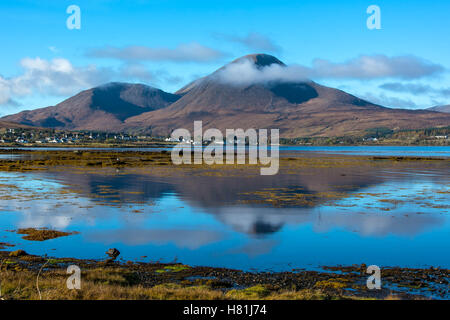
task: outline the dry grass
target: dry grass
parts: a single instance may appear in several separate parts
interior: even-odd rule
[[[63,269],[42,271],[37,282],[38,272],[22,269],[18,266],[10,265],[10,269],[0,271],[1,298],[8,300],[58,300],[180,300],[232,300],[236,299],[245,300],[321,300],[331,298],[321,290],[294,290],[272,291],[263,285],[259,285],[244,289],[235,289],[227,291],[214,289],[206,285],[192,286],[184,286],[180,284],[172,283],[158,285],[151,287],[145,287],[139,284],[133,284],[129,277],[130,273],[123,269],[105,268],[92,269],[82,273],[82,282],[80,290],[67,290],[66,281],[68,276]],[[350,298],[338,296],[332,298],[343,299]],[[37,287],[38,282],[39,291]]]
[[[36,283],[37,273],[27,270],[3,270],[1,274],[1,280],[2,298],[9,300],[15,299],[40,300],[39,292],[40,291],[43,300],[70,300],[74,299],[89,300],[116,300],[125,299],[129,300],[144,299],[155,299],[159,300],[174,299],[223,299],[223,292],[212,290],[205,287],[190,287],[184,288],[179,285],[172,284],[155,286],[151,288],[146,288],[140,285],[129,285],[127,280],[120,272],[110,273],[99,270],[92,270],[82,275],[82,286],[80,290],[71,290],[67,289],[66,282],[68,276],[63,270],[42,272],[39,277],[39,290],[37,290]]]

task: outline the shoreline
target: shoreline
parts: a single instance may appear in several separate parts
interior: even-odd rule
[[[57,144],[54,143],[50,144],[37,144],[33,143],[29,144],[5,143],[0,143],[0,149],[12,149],[33,148],[92,148],[106,149],[111,148],[159,148],[164,147],[169,148],[177,145],[177,143],[171,143],[160,141],[160,142],[125,144],[94,143],[78,144],[63,144],[65,143]],[[277,145],[280,147],[339,147],[412,147],[450,147],[450,143],[447,142],[443,144],[432,143],[426,144],[398,143],[383,143],[360,143],[350,144],[346,143],[338,144],[310,144],[306,143],[298,144],[289,144],[281,143]]]
[[[170,263],[127,261],[114,261],[68,258],[50,258],[45,256],[25,255],[10,256],[10,248],[4,248],[0,253],[0,281],[3,299],[38,299],[35,283],[38,274],[41,282],[41,290],[45,299],[233,299],[311,299],[315,300],[328,299],[449,299],[450,270],[434,267],[424,268],[382,267],[382,290],[367,290],[366,281],[370,275],[366,273],[367,265],[337,266],[325,266],[322,271],[298,269],[282,272],[251,272],[219,267],[191,266],[178,263]],[[174,171],[169,152],[149,152],[129,151],[117,152],[91,151],[21,151],[17,154],[34,155],[20,160],[0,160],[0,171],[27,172],[76,168],[78,173],[119,171],[121,175],[130,174],[125,169],[142,170],[152,168],[152,174],[165,176],[168,169],[172,175],[189,174],[204,174],[204,167],[221,173],[227,166],[198,167],[186,165]],[[312,168],[344,168],[358,166],[378,166],[385,162],[398,164],[407,163],[448,164],[449,159],[422,157],[386,157],[329,155],[325,158],[281,158],[281,165],[297,174],[300,169],[308,171]],[[314,196],[307,194],[300,198],[294,197],[282,188],[246,195],[252,200],[267,206],[288,206],[311,205],[339,198],[344,190],[339,193],[321,193]],[[81,268],[84,288],[80,291],[65,288],[67,277],[67,267],[74,264]],[[247,174],[252,177],[252,167],[248,166]],[[229,165],[228,174],[234,172],[235,168]]]
[[[289,272],[250,272],[226,268],[185,265],[181,263],[170,263],[127,261],[118,261],[108,258],[102,260],[67,258],[56,258],[31,255],[17,251],[0,251],[0,281],[2,289],[2,299],[36,299],[36,288],[32,286],[39,274],[42,297],[50,299],[166,299],[219,300],[238,299],[249,300],[280,299],[284,300],[377,299],[413,300],[418,299],[448,299],[450,294],[449,288],[450,270],[431,267],[427,269],[392,267],[381,268],[382,290],[369,290],[366,285],[367,278],[371,275],[366,273],[366,264],[347,266],[322,266],[323,271],[294,270]],[[81,290],[70,290],[66,289],[67,269],[71,264],[81,268]],[[21,284],[14,282],[22,277]]]

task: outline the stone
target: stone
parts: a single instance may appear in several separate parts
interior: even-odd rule
[[[114,248],[110,248],[106,253],[108,255],[113,259],[115,259],[120,255],[120,251],[118,249]]]
[[[27,255],[29,255],[23,250],[20,249],[9,253],[9,256],[12,257],[17,257]]]

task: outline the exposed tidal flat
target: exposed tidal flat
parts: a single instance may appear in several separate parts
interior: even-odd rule
[[[178,263],[166,263],[154,262],[150,263],[131,261],[119,262],[69,258],[52,258],[30,255],[21,250],[8,253],[0,251],[0,280],[1,298],[6,300],[15,299],[94,299],[184,299],[195,300],[220,299],[231,300],[235,299],[254,300],[316,300],[367,299],[448,299],[449,270],[437,268],[422,269],[402,268],[383,268],[384,282],[381,290],[369,290],[366,285],[366,265],[356,265],[345,267],[323,267],[321,271],[300,269],[289,272],[248,272],[229,268],[195,267]],[[81,268],[81,290],[69,290],[66,285],[67,269],[71,264]]]
[[[189,294],[213,298],[331,298],[366,297],[385,298],[393,294],[405,297],[412,295],[434,298],[448,298],[448,288],[450,261],[450,159],[445,148],[392,152],[369,149],[359,152],[337,149],[306,152],[302,150],[282,149],[279,174],[275,176],[260,176],[260,165],[173,165],[166,150],[150,152],[133,150],[6,150],[0,153],[0,241],[3,245],[3,272],[11,272],[10,279],[23,274],[32,277],[49,255],[55,261],[69,257],[86,266],[86,276],[95,283],[102,283],[114,292],[114,284],[130,289],[127,297],[158,298],[175,298],[187,289]],[[365,289],[364,265],[379,265],[382,269],[383,291],[374,293]],[[68,233],[64,236],[33,242],[17,231],[38,228]],[[65,269],[60,263],[45,266],[43,281],[58,281],[44,275],[53,273],[62,286]],[[113,246],[122,252],[117,262],[102,265],[105,251]],[[31,255],[9,258],[7,251],[24,250]],[[111,270],[111,278],[100,279],[100,268]],[[144,294],[134,287],[140,285],[146,290]],[[33,298],[36,293],[30,291],[28,298]],[[47,298],[54,297],[49,289]]]

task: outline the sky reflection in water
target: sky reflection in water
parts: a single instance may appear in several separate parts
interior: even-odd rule
[[[194,176],[188,178],[160,177],[149,174],[119,174],[115,175],[87,174],[82,175],[72,172],[18,173],[0,172],[0,183],[3,195],[0,201],[0,242],[10,242],[31,253],[84,258],[102,258],[108,248],[117,247],[125,260],[158,261],[170,262],[176,260],[189,264],[227,267],[251,270],[289,270],[293,268],[315,268],[322,265],[376,264],[382,266],[432,266],[450,267],[449,171],[447,166],[417,167],[395,167],[383,166],[372,168],[324,168],[313,170],[307,175],[283,174],[273,177],[256,177],[247,179],[239,177]],[[304,207],[274,207],[256,203],[245,203],[243,193],[263,190],[267,188],[301,188],[309,193],[345,190],[345,196],[333,202]],[[51,227],[59,230],[80,231],[78,235],[41,242],[28,242],[9,230],[22,227]]]

